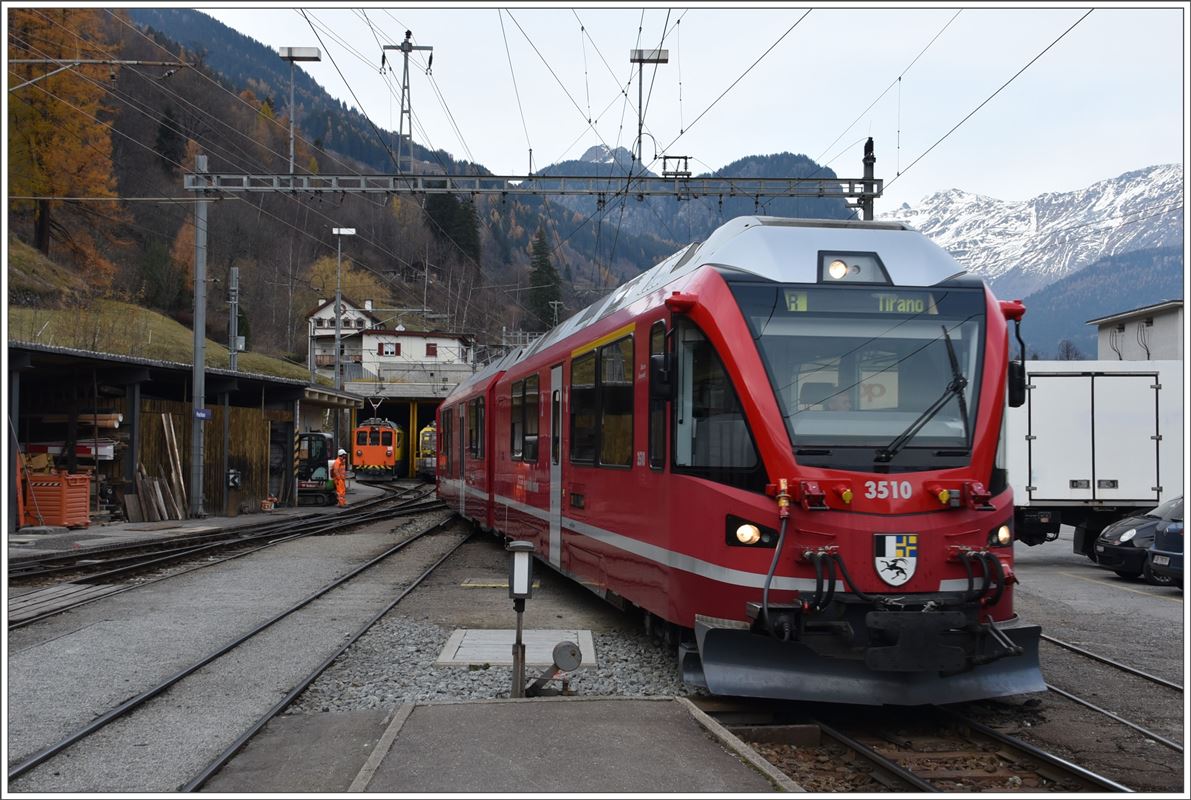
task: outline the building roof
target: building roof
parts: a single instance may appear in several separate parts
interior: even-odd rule
[[[403,337],[431,337],[455,339],[465,343],[470,343],[474,337],[470,334],[454,333],[439,331],[424,331],[384,329],[373,328],[371,329],[364,329],[358,332],[369,335],[379,335]]]
[[[364,309],[362,305],[352,300],[346,295],[340,293],[341,302],[350,307],[357,312],[369,318],[378,324],[381,321],[371,311]],[[334,304],[334,297],[324,301],[307,312],[305,316],[308,318],[312,317],[320,311]]]
[[[1086,324],[1100,325],[1117,322],[1122,322],[1126,320],[1141,316],[1151,316],[1157,313],[1176,310],[1183,306],[1183,300],[1174,299],[1163,301],[1159,303],[1130,310],[1103,317],[1087,320]]]

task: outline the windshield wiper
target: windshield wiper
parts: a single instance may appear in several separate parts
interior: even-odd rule
[[[956,354],[945,325],[942,328],[952,372],[952,377],[942,395],[933,403],[898,436],[885,447],[877,452],[875,461],[882,463],[888,462],[945,406],[952,396],[957,397],[963,424],[965,448],[970,446],[966,398],[964,390],[967,384],[967,380],[960,370]]]

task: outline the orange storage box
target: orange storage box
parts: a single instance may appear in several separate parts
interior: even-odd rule
[[[89,527],[90,474],[73,474],[62,471],[55,473],[28,473],[27,478],[23,525],[40,525],[74,527]]]

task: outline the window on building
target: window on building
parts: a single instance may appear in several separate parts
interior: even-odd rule
[[[400,348],[399,344],[388,342],[383,342],[378,344],[378,354],[382,356],[395,356],[400,354]]]
[[[438,353],[438,348],[437,343],[433,342],[426,342],[426,357],[429,358],[433,357],[437,357]]]
[[[484,422],[484,398],[477,398],[469,403],[467,409],[467,427],[468,431],[467,442],[468,453],[474,458],[483,458]]]
[[[677,389],[672,411],[673,419],[672,463],[674,470],[754,491],[764,491],[766,478],[741,406],[731,381],[713,347],[699,329],[689,322],[683,321],[678,324],[675,359]]]
[[[597,425],[596,364],[596,351],[574,358],[571,365],[570,404],[570,456],[573,463],[594,463],[596,451]]]
[[[514,460],[521,460],[523,455],[524,441],[524,381],[519,381],[512,384],[511,391],[510,416],[510,457]]]
[[[314,323],[315,327],[324,327],[325,320],[321,318],[315,318]]]
[[[665,466],[665,447],[666,431],[665,400],[656,400],[651,397],[649,408],[649,463],[651,468],[660,469]],[[666,328],[664,321],[659,321],[652,326],[650,332],[650,357],[664,355]],[[653,379],[651,370],[651,389]]]

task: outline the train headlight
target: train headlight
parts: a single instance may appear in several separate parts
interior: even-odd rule
[[[760,541],[761,535],[759,528],[752,524],[747,523],[739,526],[736,530],[735,534],[738,541],[743,544],[748,545],[753,545]]]
[[[386,449],[385,453],[387,457],[391,457],[393,455],[393,451],[392,448],[386,448]]]
[[[826,252],[820,251],[819,257],[818,276],[819,282],[842,282],[880,284],[887,285],[891,284],[887,271],[876,252]]]
[[[989,539],[989,545],[1003,547],[1011,545],[1013,541],[1013,531],[1009,524],[1002,524],[990,532]]]
[[[778,537],[778,531],[772,528],[751,521],[740,516],[729,514],[725,518],[724,537],[725,544],[731,547],[775,548]]]
[[[358,457],[362,457],[362,450],[357,449],[354,454]]]

